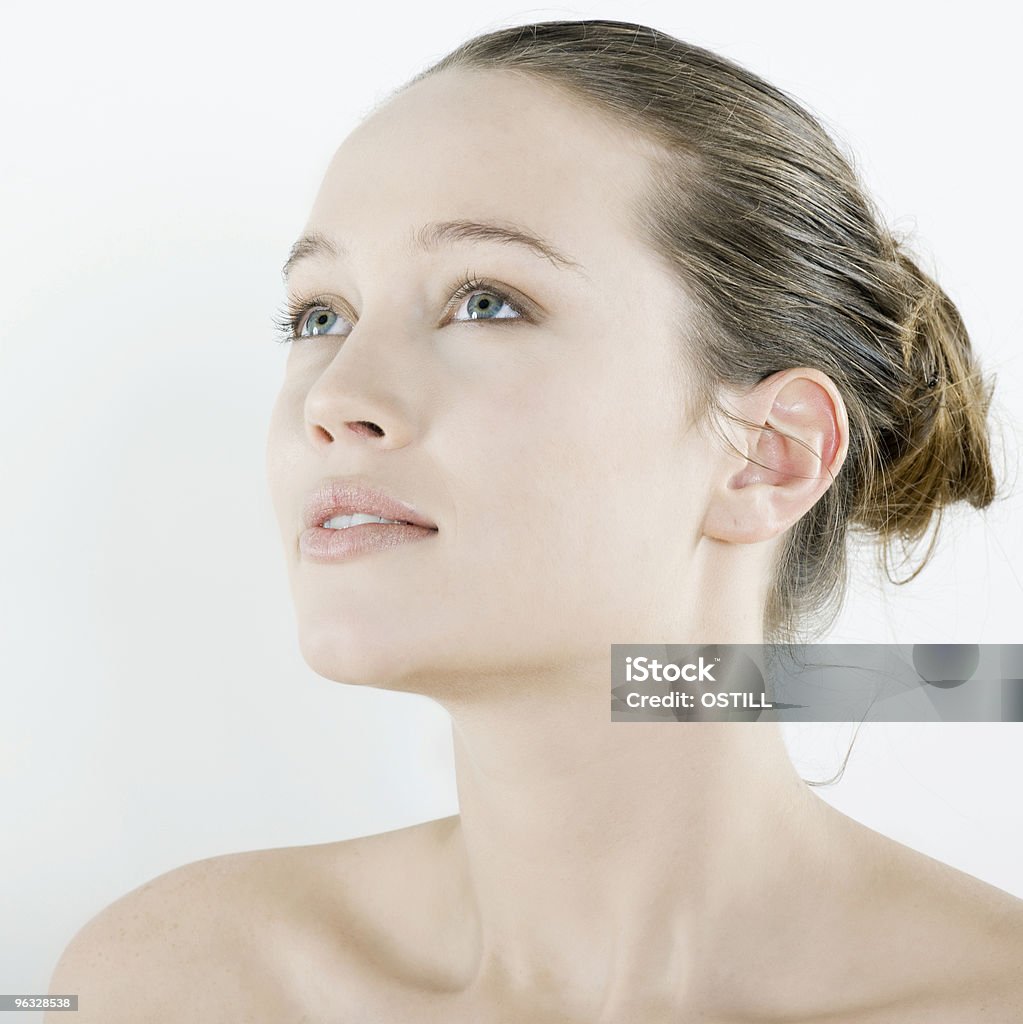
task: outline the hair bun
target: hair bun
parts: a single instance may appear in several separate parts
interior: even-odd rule
[[[995,381],[985,382],[958,309],[934,279],[922,272],[914,259],[893,242],[902,385],[892,413],[893,428],[879,431],[877,473],[872,475],[855,520],[878,534],[885,543],[885,563],[890,541],[897,539],[909,544],[925,536],[934,515],[955,502],[966,501],[978,509],[988,506],[995,498],[996,486],[990,454],[987,418]],[[911,578],[919,572],[930,556],[930,548]]]

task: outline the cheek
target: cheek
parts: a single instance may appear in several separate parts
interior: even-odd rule
[[[564,619],[565,607],[573,607],[578,616],[617,616],[630,591],[639,581],[648,580],[664,557],[664,479],[670,460],[659,446],[667,443],[663,434],[650,427],[650,412],[622,402],[617,386],[602,379],[579,381],[557,387],[550,381],[507,404],[485,403],[460,409],[461,437],[472,439],[449,446],[458,453],[456,557],[463,580],[475,580],[473,587],[516,607],[518,617]]]

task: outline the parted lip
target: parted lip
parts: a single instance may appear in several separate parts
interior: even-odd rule
[[[304,521],[307,528],[318,527],[334,516],[364,513],[413,524],[434,530],[438,529],[435,523],[420,513],[412,506],[358,480],[351,478],[335,478],[324,482],[318,489],[309,495],[304,508]]]

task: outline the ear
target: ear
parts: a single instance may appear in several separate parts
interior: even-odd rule
[[[848,449],[848,420],[845,405],[834,383],[823,373],[806,367],[782,371],[759,383],[753,390],[728,402],[735,414],[762,426],[760,430],[727,422],[733,441],[743,457],[730,450],[722,452],[721,471],[711,493],[703,528],[705,536],[734,543],[753,543],[770,539],[788,529],[818,501],[839,471]]]

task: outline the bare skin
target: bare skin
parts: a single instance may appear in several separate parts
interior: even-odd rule
[[[786,531],[819,499],[841,467],[849,443],[846,410],[833,381],[812,366],[784,370],[730,401],[740,415],[778,430],[731,429],[738,455],[686,420],[686,382],[677,374],[677,318],[689,301],[636,234],[632,206],[647,181],[647,145],[548,87],[507,73],[437,75],[404,92],[359,127],[335,154],[305,229],[333,239],[339,252],[296,262],[288,284],[295,295],[332,296],[338,330],[293,342],[268,441],[268,469],[306,661],[324,678],[427,694],[452,713],[460,815],[350,842],[219,857],[169,873],[109,908],[71,945],[52,988],[91,993],[104,1015],[80,1020],[381,1021],[565,1024],[628,1022],[1011,1022],[1022,1015],[1023,901],[899,845],[834,811],[799,780],[775,723],[610,723],[606,657],[609,643],[759,642],[770,563]],[[438,524],[436,536],[337,564],[312,564],[299,552],[302,501],[324,478],[350,475],[412,504]],[[572,258],[574,270],[511,244],[462,238],[422,253],[409,246],[410,233],[431,222],[471,219],[523,224]],[[467,268],[511,293],[503,323],[471,318],[446,290]]]
[[[199,1019],[215,1024],[345,1024],[413,1020],[431,1024],[573,1024],[584,1021],[808,1024],[827,1020],[828,1024],[1016,1024],[1023,1008],[1023,901],[880,835],[828,807],[828,829],[846,857],[847,874],[787,885],[790,906],[785,916],[766,922],[770,943],[758,946],[744,928],[763,919],[764,907],[746,908],[708,931],[728,934],[747,960],[737,975],[720,970],[703,979],[686,1006],[665,1007],[639,990],[622,1010],[581,1017],[565,1012],[555,978],[549,990],[515,991],[473,979],[479,946],[463,911],[471,894],[458,816],[349,841],[213,857],[169,872],[124,896],[87,924],[64,954],[49,991],[79,993],[82,1024]],[[761,982],[747,1005],[752,980]]]

